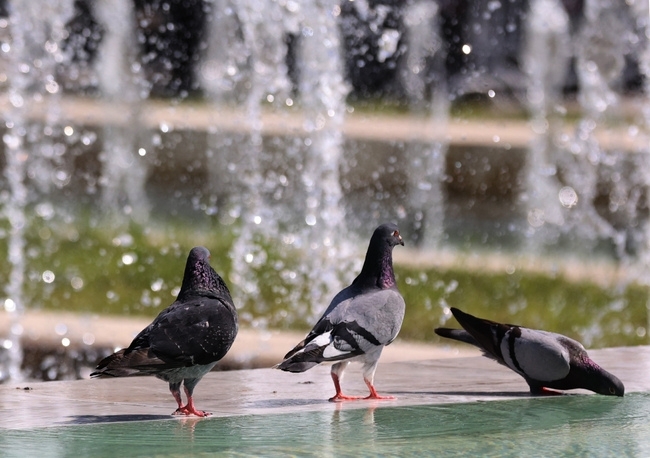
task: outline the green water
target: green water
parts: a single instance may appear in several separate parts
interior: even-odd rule
[[[569,395],[556,397],[446,405],[366,409],[342,409],[333,411],[201,419],[133,421],[128,417],[70,418],[71,426],[0,432],[0,455],[8,457],[121,456],[393,456],[485,456],[489,457],[580,456],[650,456],[650,393],[634,393],[621,399],[590,395]]]

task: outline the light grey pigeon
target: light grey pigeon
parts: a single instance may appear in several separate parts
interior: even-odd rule
[[[330,373],[337,393],[329,401],[339,401],[361,399],[357,397],[346,396],[342,393],[340,383],[344,371],[350,361],[360,361],[363,365],[363,378],[370,391],[370,395],[365,399],[394,399],[389,396],[383,397],[378,395],[373,385],[374,375],[383,347],[391,343],[396,337],[400,329],[405,311],[405,303],[397,288],[392,263],[392,251],[394,246],[404,244],[396,224],[383,224],[376,229],[372,235],[361,272],[351,284],[336,295],[322,316],[303,341],[285,355],[284,361],[275,367],[288,372],[303,372],[322,362],[334,362]]]
[[[435,328],[438,335],[477,346],[488,357],[511,369],[523,377],[529,385],[532,394],[544,394],[547,388],[562,390],[581,388],[605,395],[624,396],[624,386],[618,378],[603,369],[590,359],[584,347],[578,342],[560,334],[539,330],[535,330],[509,324],[502,324],[473,316],[452,307],[451,312],[464,329]]]
[[[203,417],[211,414],[196,409],[193,400],[193,390],[203,376],[208,373],[230,348],[237,334],[238,324],[237,314],[229,290],[222,279],[209,264],[210,253],[205,247],[195,247],[189,252],[181,289],[175,302],[160,313],[152,323],[137,335],[128,348],[120,350],[102,360],[90,377],[123,377],[152,375],[169,383],[169,388],[179,407],[173,415],[195,415]],[[182,382],[187,398],[187,404],[183,405],[180,390]]]

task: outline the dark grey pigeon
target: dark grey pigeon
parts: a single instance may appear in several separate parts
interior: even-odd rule
[[[195,247],[189,253],[180,292],[175,302],[160,313],[152,323],[137,335],[128,348],[120,350],[101,361],[90,377],[123,377],[152,375],[169,383],[170,391],[179,405],[174,415],[195,415],[203,417],[211,414],[195,408],[192,396],[195,387],[202,377],[212,369],[218,361],[224,357],[233,343],[238,331],[237,313],[227,286],[222,279],[209,264],[210,253],[205,247]],[[180,390],[181,382],[187,397],[187,403],[183,405]]]
[[[351,284],[336,295],[322,316],[303,341],[285,355],[284,361],[275,367],[288,372],[303,372],[322,362],[333,362],[331,374],[337,393],[329,401],[341,401],[361,398],[346,396],[342,393],[340,383],[343,373],[350,361],[360,361],[363,365],[363,376],[371,394],[365,399],[393,399],[389,396],[383,397],[378,395],[373,385],[374,375],[383,347],[391,343],[396,337],[400,329],[405,311],[405,303],[396,285],[392,262],[392,251],[394,246],[404,244],[396,224],[383,224],[376,229],[371,238],[362,271]]]
[[[473,316],[451,307],[452,314],[465,330],[442,328],[434,329],[438,335],[474,345],[482,350],[486,356],[513,370],[524,378],[529,386],[532,394],[544,394],[548,388],[562,390],[581,388],[605,395],[624,396],[624,386],[618,378],[603,369],[590,359],[584,347],[578,342],[560,334],[507,324],[502,324]]]

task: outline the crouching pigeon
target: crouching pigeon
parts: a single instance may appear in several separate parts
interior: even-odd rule
[[[179,406],[173,415],[194,415],[203,417],[211,414],[195,408],[192,395],[194,389],[202,377],[212,369],[218,361],[224,357],[235,339],[238,329],[237,313],[227,286],[209,264],[210,253],[205,247],[196,247],[191,250],[187,260],[181,289],[175,302],[160,313],[152,323],[137,335],[128,348],[120,350],[101,361],[90,377],[123,377],[152,375],[169,383],[169,388]],[[188,402],[183,406],[180,389],[182,382]]]
[[[578,342],[565,336],[547,331],[535,330],[508,324],[502,324],[473,316],[451,307],[451,312],[464,329],[435,328],[438,335],[474,345],[481,349],[486,356],[513,370],[524,378],[529,386],[532,394],[543,394],[547,388],[562,390],[581,388],[605,395],[624,396],[624,386],[618,378],[603,369],[590,359],[584,347]]]
[[[389,396],[383,397],[378,395],[373,384],[375,370],[383,348],[395,339],[400,329],[405,311],[405,303],[397,288],[392,263],[392,252],[394,245],[404,245],[397,226],[393,224],[383,224],[376,229],[372,235],[361,272],[351,284],[336,295],[322,316],[303,341],[285,355],[284,361],[275,367],[287,372],[303,372],[322,362],[332,362],[331,376],[337,393],[329,401],[340,401],[358,399],[361,398],[343,395],[340,384],[344,371],[351,360],[363,363],[363,378],[370,391],[370,395],[365,399],[394,399]]]

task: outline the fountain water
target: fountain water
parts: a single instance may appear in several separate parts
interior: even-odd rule
[[[117,217],[124,214],[140,225],[148,220],[149,206],[144,188],[147,173],[146,154],[153,149],[150,141],[140,144],[143,128],[139,121],[141,116],[142,102],[148,97],[149,87],[144,78],[139,60],[140,56],[133,44],[137,42],[135,16],[132,2],[128,0],[117,0],[110,2],[98,2],[95,11],[104,32],[97,62],[98,87],[103,99],[109,104],[121,107],[122,113],[117,123],[109,122],[103,128],[103,150],[100,157],[103,167],[101,179],[103,205]]]
[[[60,164],[64,151],[50,138],[56,135],[57,101],[60,96],[60,88],[55,79],[55,67],[66,60],[61,46],[65,35],[65,23],[72,13],[72,2],[65,0],[45,6],[26,2],[15,2],[9,21],[3,20],[2,28],[9,28],[12,41],[3,45],[3,51],[7,56],[8,101],[10,107],[5,116],[6,132],[3,136],[6,159],[4,174],[8,185],[8,193],[4,199],[4,214],[9,226],[7,249],[11,269],[5,291],[4,310],[12,316],[9,336],[2,345],[7,350],[6,360],[0,368],[0,380],[21,378],[20,366],[22,361],[20,339],[23,331],[20,320],[25,308],[23,289],[26,278],[25,234],[28,222],[25,212],[28,205],[33,203],[26,182],[31,179],[47,194],[51,185],[57,183],[56,166]],[[45,121],[43,126],[32,126],[26,117],[32,103],[39,103],[45,112]]]
[[[334,292],[358,270],[368,234],[374,225],[387,219],[398,220],[409,244],[436,260],[442,240],[449,242],[458,223],[449,223],[450,181],[459,186],[497,167],[487,153],[480,170],[466,166],[466,132],[452,141],[449,134],[460,124],[450,117],[449,46],[445,39],[443,3],[409,1],[399,15],[404,24],[383,23],[394,6],[358,1],[353,9],[371,22],[373,43],[362,43],[358,65],[399,62],[399,83],[408,113],[368,118],[346,102],[350,92],[341,37],[361,32],[342,29],[340,1],[206,1],[207,27],[198,69],[204,100],[151,101],[144,60],[138,51],[138,27],[155,17],[136,21],[131,1],[98,2],[92,9],[104,32],[95,65],[91,67],[98,95],[83,99],[63,97],[56,76],[74,66],[62,45],[73,2],[60,0],[46,21],[33,6],[15,2],[10,18],[12,43],[3,43],[1,53],[9,59],[5,143],[5,177],[2,206],[10,264],[3,307],[17,317],[4,347],[19,356],[20,314],[26,303],[56,296],[59,304],[100,302],[99,311],[115,313],[161,306],[174,293],[176,278],[166,272],[170,260],[184,256],[185,245],[214,245],[213,260],[232,284],[244,323],[256,326],[306,324],[322,311]],[[611,243],[619,257],[643,256],[646,250],[647,136],[650,114],[646,98],[643,103],[645,121],[628,124],[626,148],[642,154],[627,154],[600,141],[617,107],[620,58],[634,43],[645,50],[641,67],[647,76],[647,9],[632,1],[635,23],[625,43],[602,40],[593,24],[607,17],[611,31],[622,30],[609,2],[587,2],[584,31],[578,34],[577,69],[580,80],[580,126],[571,133],[561,92],[569,57],[570,19],[556,0],[531,1],[524,61],[529,76],[528,105],[535,137],[528,152],[527,187],[520,202],[526,211],[506,227],[529,253],[544,254],[558,244],[595,246],[604,240]],[[489,29],[496,34],[509,9],[490,1],[468,38],[481,41]],[[473,81],[490,72],[489,41],[467,44]],[[434,283],[441,292],[440,308],[443,314],[464,285],[453,279]],[[420,287],[429,281],[423,272],[405,282]],[[460,204],[471,212],[478,196],[474,194]],[[481,214],[461,225],[480,227]],[[503,145],[491,132],[488,146]],[[468,249],[487,248],[469,239]],[[503,148],[509,163],[516,152]],[[11,371],[14,379],[19,359],[16,355]],[[107,270],[126,276],[113,280]],[[69,260],[70,251],[79,252],[79,259]],[[491,183],[477,185],[480,194]],[[90,294],[93,282],[100,294]],[[362,53],[376,48],[377,56]]]
[[[645,194],[650,183],[645,174],[648,150],[641,138],[636,120],[627,132],[616,131],[615,121],[622,118],[619,91],[626,56],[647,41],[643,27],[648,15],[618,6],[616,2],[594,0],[585,3],[585,14],[575,38],[576,69],[579,85],[578,101],[583,114],[574,133],[569,135],[563,121],[568,108],[561,100],[562,85],[565,80],[570,47],[570,27],[569,18],[559,3],[549,0],[539,0],[532,3],[528,21],[528,44],[524,58],[529,77],[528,101],[533,117],[533,129],[538,135],[530,150],[527,200],[529,237],[536,245],[548,246],[567,238],[578,244],[584,244],[589,251],[605,240],[612,244],[617,258],[636,257],[644,251],[648,242],[643,234]],[[600,139],[622,133],[631,139],[624,144],[602,146]]]

